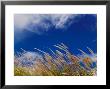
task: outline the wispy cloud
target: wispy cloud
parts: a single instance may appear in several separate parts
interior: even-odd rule
[[[45,32],[49,30],[50,30],[51,27],[54,27],[56,29],[62,29],[62,30],[66,28],[67,27],[67,23],[68,25],[72,20],[73,22],[73,19],[77,16],[79,15],[67,14],[15,14],[14,19],[14,25],[16,29],[14,30],[18,29],[20,31],[27,30],[35,33],[40,34],[43,32]]]

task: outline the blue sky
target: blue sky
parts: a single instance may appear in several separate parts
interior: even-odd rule
[[[40,49],[44,51],[50,52],[49,49],[50,47],[52,50],[56,50],[56,48],[52,45],[63,43],[68,46],[71,52],[75,54],[79,54],[81,52],[77,50],[80,49],[84,50],[82,51],[88,52],[87,49],[87,47],[91,48],[96,54],[97,52],[97,16],[94,14],[15,14],[14,17],[14,48],[15,52],[17,51],[21,51],[21,47],[22,48],[28,51],[35,51],[34,47]]]

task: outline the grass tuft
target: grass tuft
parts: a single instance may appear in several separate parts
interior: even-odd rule
[[[68,47],[63,43],[59,44],[53,46],[57,48],[56,52],[50,49],[49,49],[51,52],[51,54],[48,53],[36,48],[37,51],[42,53],[43,54],[39,56],[37,52],[36,54],[35,51],[33,56],[32,53],[30,53],[26,51],[23,49],[22,48],[23,52],[22,53],[18,52],[19,53],[15,55],[14,62],[14,75],[17,76],[96,76],[97,69],[96,63],[97,65],[96,60],[97,58],[93,51],[88,47],[87,48],[91,55],[89,55],[82,50],[81,49],[77,49],[82,53],[82,56],[78,56],[73,54],[70,52]]]

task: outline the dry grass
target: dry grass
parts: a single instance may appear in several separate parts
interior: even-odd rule
[[[55,51],[55,52],[50,49],[51,53],[51,54],[48,53],[40,50],[36,48],[35,48],[38,52],[42,53],[42,55],[41,57],[37,57],[36,55],[31,55],[31,54],[27,56],[25,56],[23,55],[27,53],[26,51],[22,49],[24,51],[21,53],[17,53],[19,54],[15,55],[15,60],[14,65],[15,63],[14,71],[14,75],[17,76],[95,76],[96,74],[97,69],[95,64],[95,66],[92,65],[97,62],[96,61],[97,58],[93,51],[89,48],[87,46],[88,51],[91,53],[92,57],[80,49],[79,48],[79,52],[80,50],[83,56],[78,56],[74,55],[70,52],[68,47],[64,44],[62,43],[60,44],[54,45],[58,50]],[[30,63],[33,62],[33,64],[28,65],[28,63],[25,64],[25,62],[26,62],[29,61]],[[22,62],[25,60],[24,65]]]

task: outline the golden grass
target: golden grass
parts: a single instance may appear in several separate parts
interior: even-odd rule
[[[17,58],[18,57],[15,57],[15,61],[14,74],[16,76],[95,76],[96,74],[96,67],[92,68],[91,67],[92,62],[93,64],[93,59],[83,51],[79,49],[79,51],[81,51],[83,55],[86,55],[86,57],[79,57],[74,55],[70,52],[68,48],[65,44],[61,43],[62,44],[55,45],[53,45],[59,49],[59,50],[56,50],[56,52],[53,52],[50,48],[50,50],[52,53],[52,55],[46,52],[44,52],[38,49],[40,51],[43,53],[43,59],[39,59],[37,58],[35,62],[36,63],[31,66],[27,66],[19,65],[20,63]],[[94,53],[91,49],[87,47],[87,48],[92,55],[94,55]],[[85,67],[81,66],[80,62],[84,63]],[[60,51],[61,50],[65,52],[64,53]],[[66,56],[66,60],[65,61],[65,56]],[[67,59],[69,62],[66,61]]]

